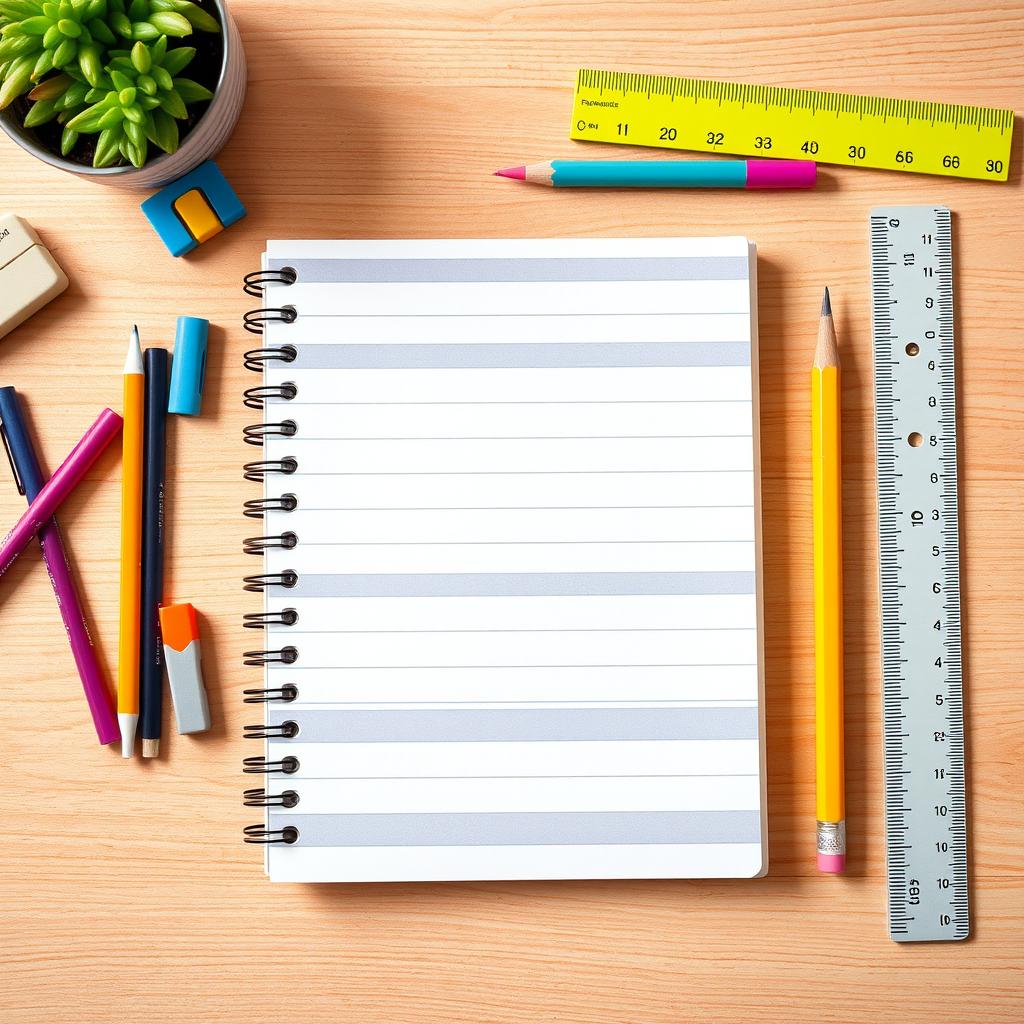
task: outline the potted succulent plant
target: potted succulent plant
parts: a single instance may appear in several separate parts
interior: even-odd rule
[[[221,0],[0,0],[0,125],[20,145],[48,163],[73,172],[127,185],[150,187],[177,178],[216,153],[227,140],[240,112],[245,86],[245,62],[238,31]]]

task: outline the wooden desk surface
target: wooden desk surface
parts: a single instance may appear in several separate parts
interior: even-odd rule
[[[250,210],[248,218],[186,260],[169,257],[136,208],[140,198],[59,174],[0,141],[0,205],[34,223],[73,281],[69,292],[0,343],[0,382],[22,389],[51,469],[104,404],[120,408],[120,372],[129,324],[138,322],[145,343],[170,345],[178,313],[206,316],[214,325],[203,417],[172,422],[167,593],[201,608],[214,732],[190,739],[168,729],[158,764],[97,747],[40,557],[27,553],[0,583],[0,758],[3,817],[0,1011],[21,1024],[100,1021],[593,1022],[767,1021],[1020,1022],[1024,1016],[1024,911],[1020,609],[1024,483],[1020,257],[1024,238],[1019,125],[1008,185],[830,168],[813,194],[555,193],[491,178],[492,168],[583,151],[566,140],[574,70],[585,65],[1006,106],[1024,104],[1024,6],[1013,0],[950,0],[923,11],[920,2],[775,0],[578,3],[567,0],[447,0],[443,3],[232,0],[249,58],[249,94],[242,122],[219,162]],[[269,237],[390,237],[748,234],[759,246],[771,874],[765,880],[290,887],[266,882],[258,849],[241,844],[241,827],[255,818],[241,803],[244,711],[239,693],[256,675],[242,666],[241,613],[256,607],[239,582],[253,562],[241,553],[245,423],[242,312],[253,305],[239,288]],[[869,207],[890,202],[944,202],[954,209],[958,301],[974,938],[961,945],[898,947],[887,939],[885,920],[867,231]],[[807,380],[822,285],[830,284],[844,358],[849,821],[852,870],[841,879],[813,872],[813,682]],[[119,457],[108,451],[62,515],[104,659],[114,666],[117,630]],[[13,521],[23,506],[0,466],[0,525]]]

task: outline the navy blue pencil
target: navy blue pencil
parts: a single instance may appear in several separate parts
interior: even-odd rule
[[[161,348],[150,348],[145,351],[142,547],[142,581],[140,639],[140,719],[143,757],[158,757],[161,732],[163,687],[163,655],[158,616],[163,590],[164,502],[166,448],[166,417],[168,386],[168,352]]]

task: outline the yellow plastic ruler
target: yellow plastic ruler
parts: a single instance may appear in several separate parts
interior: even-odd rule
[[[1014,115],[1013,110],[854,95],[663,76],[582,69],[577,74],[570,137],[574,139],[772,158],[803,159],[829,163],[996,181],[1007,180]]]

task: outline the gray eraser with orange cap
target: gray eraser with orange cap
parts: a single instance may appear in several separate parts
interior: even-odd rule
[[[13,214],[0,214],[0,339],[68,288],[69,281],[50,253],[41,243],[37,234],[27,222]]]
[[[165,661],[178,730],[180,734],[203,732],[210,728],[211,722],[208,701],[202,674],[198,622],[194,607],[189,603],[160,606],[159,614]]]

